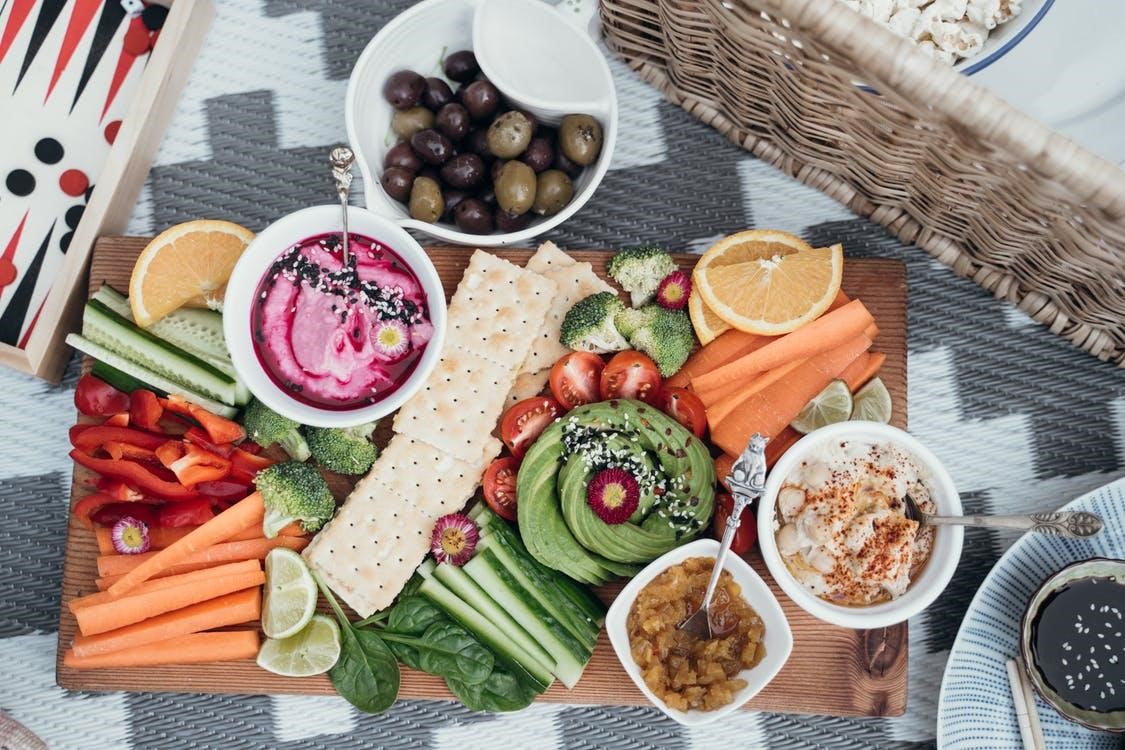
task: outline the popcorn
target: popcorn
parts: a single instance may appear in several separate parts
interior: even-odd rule
[[[976,55],[980,52],[991,30],[1020,14],[1022,0],[840,0],[850,8],[885,26],[898,35],[916,42],[921,50],[932,57],[948,64]]]

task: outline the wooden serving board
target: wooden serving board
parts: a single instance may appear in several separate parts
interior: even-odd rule
[[[746,706],[750,709],[791,713],[881,716],[902,715],[907,703],[907,623],[879,630],[854,631],[825,624],[798,608],[776,587],[756,551],[747,558],[773,589],[789,620],[795,640],[792,655],[779,675]],[[251,661],[133,669],[74,671],[61,663],[77,627],[66,603],[95,589],[97,546],[92,532],[70,519],[64,568],[57,668],[58,685],[72,689],[264,694],[273,693],[331,694],[335,692],[327,677],[285,678],[263,671]],[[843,287],[850,296],[861,298],[873,314],[881,331],[874,348],[888,355],[880,374],[892,396],[895,426],[906,427],[906,286],[904,266],[899,261],[879,259],[851,259],[846,262]],[[573,691],[556,682],[539,700],[580,704],[644,705],[648,702],[622,669],[603,630],[589,666]],[[126,289],[135,258],[147,242],[145,238],[107,237],[96,243],[90,274],[91,294],[104,282]],[[472,251],[466,248],[434,247],[428,250],[449,296],[455,290]],[[403,668],[400,698],[452,699],[441,679]],[[575,259],[589,262],[603,276],[609,252],[573,251]],[[88,493],[89,472],[76,466],[71,502]],[[528,249],[504,249],[495,254],[521,264],[531,255]],[[609,604],[622,586],[618,583],[602,587],[598,593]],[[350,489],[350,482],[342,477],[331,483],[339,499]],[[681,266],[689,270],[698,256],[678,255]],[[389,434],[376,433],[376,440],[388,440]],[[389,419],[384,421],[383,433],[389,433]]]

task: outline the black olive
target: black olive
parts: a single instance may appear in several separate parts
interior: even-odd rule
[[[447,221],[453,221],[453,211],[460,202],[470,197],[470,194],[461,190],[450,188],[444,188],[442,192],[445,208],[442,220]]]
[[[562,171],[573,180],[582,172],[583,167],[567,158],[561,149],[556,148],[553,167]]]
[[[422,168],[422,163],[419,157],[413,150],[408,142],[403,141],[398,143],[389,149],[384,159],[384,167],[402,167],[412,171],[416,171]]]
[[[491,165],[490,174],[490,178],[494,183],[499,177],[500,173],[507,161],[498,159]]]
[[[402,70],[391,75],[385,83],[383,90],[384,98],[397,109],[404,109],[420,105],[426,80],[416,72],[408,70]]]
[[[453,141],[458,142],[462,140],[468,132],[470,124],[470,118],[467,109],[459,103],[452,102],[442,107],[438,112],[435,120],[437,129]]]
[[[395,167],[385,168],[379,179],[383,188],[388,195],[398,201],[406,202],[410,195],[415,176],[414,172],[403,167]]]
[[[442,79],[435,77],[430,77],[425,79],[425,86],[422,97],[422,101],[423,105],[430,109],[435,113],[448,103],[454,101],[454,95],[449,85]]]
[[[488,128],[477,128],[470,131],[464,141],[465,150],[469,152],[475,153],[482,158],[485,162],[489,162],[494,158],[488,148],[487,136]]]
[[[461,101],[474,121],[481,121],[490,117],[498,110],[500,103],[500,94],[494,85],[487,81],[475,81],[463,89]]]
[[[485,166],[480,157],[472,153],[456,155],[443,165],[440,172],[445,183],[454,188],[469,188],[475,186],[484,179],[485,171]]]
[[[500,231],[506,233],[521,231],[531,224],[532,214],[528,212],[515,216],[513,216],[497,206],[494,217],[496,228]]]
[[[413,135],[410,140],[411,147],[425,163],[437,166],[445,163],[453,154],[453,144],[445,135],[433,129],[425,129]]]
[[[555,156],[555,148],[547,137],[537,136],[530,141],[520,160],[529,165],[537,173],[543,172],[552,166]]]
[[[474,54],[471,50],[463,50],[448,54],[443,63],[443,71],[447,78],[454,81],[461,82],[471,81],[476,76],[480,69]]]
[[[487,234],[493,231],[493,213],[490,207],[483,201],[477,198],[469,198],[460,202],[454,212],[455,222],[461,231],[473,234]]]

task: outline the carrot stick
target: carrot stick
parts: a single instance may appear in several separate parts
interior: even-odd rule
[[[194,582],[140,593],[135,590],[130,594],[107,601],[92,603],[73,609],[79,630],[84,635],[89,636],[107,632],[157,616],[241,590],[259,586],[265,582],[265,575],[262,569],[229,575],[215,576]],[[110,595],[107,591],[93,596]]]
[[[840,379],[844,380],[853,395],[857,391],[877,374],[886,359],[886,354],[879,352],[869,352],[860,357],[841,373]]]
[[[164,549],[199,527],[197,526],[184,526],[180,527],[149,527],[150,548],[155,550]],[[112,544],[110,527],[96,526],[95,531],[100,555],[108,555],[117,553]],[[260,528],[250,527],[242,532],[231,537],[227,541],[240,541],[261,538],[263,533]],[[300,537],[309,534],[295,521],[279,531],[280,536]]]
[[[245,560],[166,577],[150,579],[139,586],[130,594],[125,597],[116,599],[103,590],[70,600],[68,606],[72,612],[87,606],[123,600],[138,595],[189,584],[196,584],[211,578],[257,572],[263,570],[259,560]]]
[[[772,467],[782,454],[794,445],[803,436],[791,427],[787,427],[768,442],[765,451],[767,467]]]
[[[714,459],[714,466],[717,479],[729,493],[729,488],[726,483],[726,479],[730,474],[736,459],[735,457],[725,453]]]
[[[668,387],[687,387],[693,377],[712,370],[746,355],[769,342],[773,338],[747,333],[734,329],[730,329],[721,334],[708,344],[702,347],[692,354],[678,372],[664,382]]]
[[[873,341],[879,336],[880,331],[876,323],[874,321],[863,331],[863,335],[872,340]]]
[[[264,515],[264,501],[259,493],[254,492],[228,509],[146,560],[130,571],[120,580],[111,585],[108,591],[115,596],[124,595],[146,580],[162,570],[179,563],[194,553],[222,542],[250,527],[261,525]]]
[[[73,643],[72,652],[75,658],[79,658],[125,650],[193,633],[257,620],[261,613],[261,590],[254,587],[209,600],[111,631],[91,636],[76,636]]]
[[[869,312],[860,300],[854,300],[790,333],[774,340],[757,350],[737,360],[696,378],[692,382],[696,392],[711,390],[732,382],[742,382],[762,372],[798,359],[813,357],[857,338],[874,321]]]
[[[205,663],[255,658],[259,647],[259,636],[255,630],[228,631],[193,633],[121,651],[78,657],[72,648],[64,654],[64,665],[74,669],[88,669],[155,666],[160,665]]]
[[[852,338],[841,345],[813,357],[788,375],[748,397],[721,422],[711,428],[712,442],[731,455],[741,452],[752,434],[756,432],[770,438],[781,433],[811,399],[815,396],[871,345],[870,340],[860,335]]]
[[[762,373],[748,384],[741,387],[736,386],[732,389],[723,389],[728,394],[710,404],[705,404],[708,422],[712,429],[717,425],[740,404],[754,394],[768,387],[779,380],[786,377],[795,370],[810,360],[802,359],[772,369]]]
[[[224,542],[198,551],[182,559],[174,566],[168,566],[165,570],[179,568],[179,573],[190,572],[182,568],[190,566],[193,571],[219,564],[252,559],[263,559],[270,550],[278,546],[284,546],[298,551],[304,548],[308,541],[306,537],[285,537],[279,536],[273,539],[258,538],[233,542]],[[101,577],[116,576],[123,576],[146,564],[163,551],[157,551],[134,555],[111,555],[97,557],[98,572]]]

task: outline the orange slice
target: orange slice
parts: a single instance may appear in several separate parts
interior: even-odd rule
[[[732,327],[716,315],[703,301],[698,291],[693,291],[689,298],[688,311],[697,337],[702,345],[706,345]]]
[[[210,307],[221,306],[226,283],[238,259],[255,235],[249,230],[232,222],[213,220],[195,220],[170,227],[151,241],[138,257],[130,280],[129,299],[135,322],[144,327],[150,326],[171,312],[188,304],[199,306],[200,302]]]
[[[743,331],[763,335],[777,335],[787,333],[816,318],[826,310],[839,291],[843,267],[842,245],[825,248],[813,248],[799,238],[788,233],[770,230],[750,230],[727,237],[708,250],[701,258],[693,272],[694,288],[698,290],[703,304],[728,325]]]

